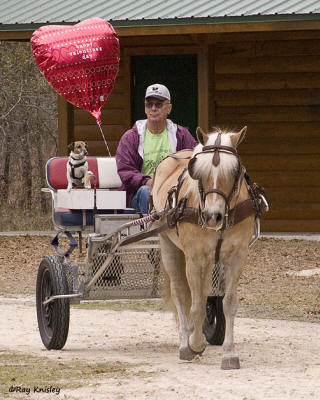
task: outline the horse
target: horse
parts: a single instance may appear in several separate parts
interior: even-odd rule
[[[240,369],[239,355],[235,352],[234,337],[234,322],[237,309],[237,287],[241,271],[247,260],[249,244],[253,235],[257,214],[247,181],[244,177],[246,173],[236,149],[246,135],[246,126],[238,132],[221,131],[217,129],[210,133],[204,133],[198,126],[197,131],[198,145],[192,150],[183,150],[164,159],[156,168],[151,189],[151,198],[155,211],[166,210],[158,224],[164,223],[166,218],[169,229],[162,230],[159,234],[163,269],[168,279],[168,291],[176,312],[179,336],[179,359],[190,361],[198,355],[202,355],[206,347],[206,340],[203,333],[203,326],[206,315],[206,301],[210,291],[212,273],[214,265],[218,262],[224,265],[225,277],[225,293],[223,302],[226,326],[221,369]]]

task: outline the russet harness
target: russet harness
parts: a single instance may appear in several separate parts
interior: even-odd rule
[[[69,161],[68,162],[69,165],[71,170],[70,173],[71,177],[75,180],[78,180],[80,183],[85,174],[82,174],[82,176],[76,176],[76,172],[77,168],[84,166],[87,161],[84,159],[85,160],[79,163],[75,164],[74,164]],[[78,159],[71,157],[73,160],[78,161]]]
[[[193,223],[205,228],[204,221],[203,212],[207,195],[211,193],[217,194],[223,198],[225,202],[225,210],[222,227],[219,230],[219,236],[216,248],[215,257],[215,263],[219,261],[221,247],[225,230],[239,223],[254,214],[256,221],[260,218],[263,212],[268,211],[268,204],[265,198],[264,189],[259,185],[251,181],[243,165],[237,152],[233,147],[221,145],[221,133],[219,133],[214,144],[203,147],[201,152],[197,153],[192,157],[181,157],[178,153],[167,156],[177,159],[190,159],[187,166],[178,177],[177,184],[168,191],[166,206],[166,223],[153,231],[157,233],[169,228],[175,228],[179,235],[178,222],[185,222]],[[212,188],[205,192],[203,186],[202,179],[195,176],[193,169],[198,155],[212,153],[212,164],[217,167],[220,162],[220,153],[225,153],[234,155],[238,160],[238,165],[237,170],[232,188],[229,193],[225,193],[218,189]],[[200,203],[198,208],[190,207],[186,207],[187,199],[186,195],[179,198],[180,191],[186,175],[187,170],[192,179],[198,180],[198,187],[200,199]],[[251,197],[238,203],[236,198],[236,205],[230,210],[230,204],[235,195],[240,193],[240,189],[244,179],[250,196]],[[150,207],[153,207],[152,196],[150,199]]]

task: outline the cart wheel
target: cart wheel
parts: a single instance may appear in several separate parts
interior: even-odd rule
[[[41,262],[38,271],[36,289],[36,300],[38,324],[41,337],[43,343],[48,350],[55,349],[62,349],[67,339],[69,327],[70,305],[68,298],[56,299],[43,306],[43,301],[54,295],[68,294],[69,292],[66,276],[61,262],[57,256],[46,256]]]
[[[225,335],[225,317],[223,311],[223,305],[222,301],[224,296],[208,296],[207,300],[206,309],[206,319],[203,326],[203,332],[208,342],[213,345],[222,345],[224,341]]]

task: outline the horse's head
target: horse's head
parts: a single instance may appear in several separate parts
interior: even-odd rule
[[[234,195],[237,191],[241,170],[241,163],[236,148],[244,138],[247,128],[245,127],[237,133],[231,132],[223,132],[219,130],[207,134],[197,127],[197,135],[199,143],[195,148],[191,159],[188,165],[188,170],[189,174],[192,179],[189,190],[194,192],[198,192],[199,217],[201,226],[219,230],[226,224],[231,200]]]

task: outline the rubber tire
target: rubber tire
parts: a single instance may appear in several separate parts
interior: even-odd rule
[[[70,302],[68,298],[62,299],[56,299],[46,305],[42,305],[43,301],[53,295],[69,294],[68,282],[61,262],[57,256],[46,256],[41,262],[38,270],[36,288],[36,302],[38,326],[43,344],[49,350],[53,349],[58,350],[63,348],[66,342],[69,330],[70,312]]]
[[[222,345],[224,341],[225,335],[225,317],[223,311],[223,296],[208,296],[207,300],[206,309],[206,318],[203,327],[203,332],[205,336],[208,343],[212,345]]]

